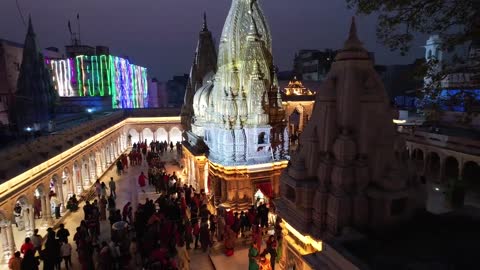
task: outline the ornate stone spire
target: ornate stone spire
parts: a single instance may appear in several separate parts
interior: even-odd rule
[[[185,92],[184,103],[182,107],[181,120],[184,130],[191,130],[191,123],[194,116],[194,98],[196,93],[200,91],[206,81],[212,78],[207,78],[209,74],[212,75],[216,72],[217,66],[217,56],[212,35],[207,26],[206,13],[204,13],[203,20],[203,27],[199,34],[199,38],[193,61],[191,68],[190,75],[186,90]]]
[[[207,18],[206,12],[204,12],[203,17],[203,24],[202,31],[204,32],[208,31]]]
[[[343,61],[347,60],[356,59],[368,60],[369,56],[367,50],[363,46],[362,42],[359,39],[357,33],[357,29],[355,21],[355,17],[352,17],[352,20],[348,37],[344,44],[344,46],[336,56],[335,59],[337,61]]]
[[[49,72],[45,65],[43,57],[37,48],[36,41],[36,37],[31,18],[29,18],[27,34],[25,40],[21,67],[17,85],[17,91],[15,95],[15,102],[11,117],[16,124],[19,131],[37,124],[42,127],[46,126],[53,115],[55,102],[57,95],[54,89]]]
[[[349,34],[348,38],[344,44],[344,50],[365,50],[362,43],[359,39],[357,35],[357,29],[355,19],[355,17],[352,17],[352,19]]]

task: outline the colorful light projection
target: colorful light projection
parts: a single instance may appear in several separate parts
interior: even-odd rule
[[[47,60],[47,64],[51,69],[52,75],[52,79],[54,83],[55,88],[58,92],[60,96],[74,96],[74,91],[71,83],[73,75],[72,70],[72,63],[70,58],[65,60]]]
[[[75,96],[112,96],[112,108],[143,108],[148,107],[148,92],[147,69],[130,63],[127,59],[109,55],[90,56],[80,55],[73,59],[51,60],[47,60],[47,64],[51,67],[54,82],[60,96],[68,97]]]

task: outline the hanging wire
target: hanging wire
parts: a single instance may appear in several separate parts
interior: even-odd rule
[[[19,5],[18,0],[15,0],[16,6],[21,19],[25,27],[27,27],[24,17],[21,11],[21,9]]]

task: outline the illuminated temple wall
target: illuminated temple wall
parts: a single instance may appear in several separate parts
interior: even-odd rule
[[[148,90],[147,69],[130,63],[129,60],[115,56],[107,55],[96,55],[90,56],[82,55],[74,58],[51,60],[46,60],[47,65],[50,67],[54,85],[60,97],[78,97],[101,96],[111,96],[113,108],[144,108],[148,107]]]

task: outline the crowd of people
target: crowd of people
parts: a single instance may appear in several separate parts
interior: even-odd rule
[[[151,142],[152,152],[143,151],[146,144],[134,145],[132,152],[141,153],[148,163],[148,174],[141,173],[138,179],[138,184],[143,191],[147,184],[154,187],[157,192],[156,198],[147,198],[136,205],[129,202],[122,206],[117,205],[116,183],[112,177],[108,184],[97,180],[94,187],[96,197],[83,205],[84,217],[73,236],[80,265],[82,270],[152,269],[167,270],[173,269],[186,270],[190,269],[190,249],[197,249],[205,253],[217,242],[223,243],[224,254],[228,256],[233,255],[239,238],[251,238],[252,243],[248,252],[249,270],[273,270],[281,257],[282,235],[279,220],[273,221],[268,218],[270,210],[265,203],[256,202],[248,211],[234,212],[224,208],[214,210],[208,196],[203,189],[198,191],[191,186],[182,184],[175,173],[169,174],[161,157],[161,152],[167,149],[165,143]],[[10,269],[38,269],[38,264],[35,254],[43,261],[46,270],[59,269],[62,260],[68,269],[71,265],[71,246],[68,242],[69,231],[62,227],[56,233],[50,228],[47,233],[47,238],[43,250],[42,241],[26,239],[26,243],[32,243],[33,249],[29,245],[14,255],[9,263]],[[110,226],[110,237],[103,235],[100,226]],[[139,165],[130,159],[130,166]],[[123,166],[123,156],[119,159]],[[75,204],[78,209],[78,202],[75,198]],[[262,250],[264,239],[266,247]]]
[[[39,270],[40,260],[43,260],[43,269],[47,270],[60,269],[63,262],[67,270],[72,268],[71,259],[72,247],[68,240],[70,233],[61,223],[58,230],[56,231],[52,228],[48,228],[45,241],[39,234],[37,229],[34,230],[34,234],[30,237],[26,238],[19,251],[16,251],[8,263],[9,270]]]

